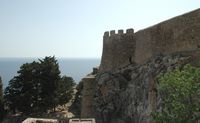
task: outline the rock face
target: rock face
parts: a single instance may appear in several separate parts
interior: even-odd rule
[[[160,54],[155,56],[151,58],[142,65],[129,65],[126,67],[117,70],[113,72],[106,72],[98,75],[96,79],[98,85],[96,88],[96,92],[94,102],[94,107],[96,114],[96,120],[100,123],[153,123],[151,116],[151,113],[161,108],[161,103],[162,101],[156,88],[157,85],[156,78],[157,75],[174,69],[183,67],[185,64],[193,62],[194,65],[198,58],[199,60],[200,52],[198,51],[187,52],[167,55]]]
[[[200,9],[185,14],[171,19],[158,24],[143,30],[137,31],[139,32],[134,33],[133,29],[128,29],[126,33],[123,33],[123,30],[119,30],[117,35],[114,31],[106,32],[104,33],[103,44],[103,50],[100,68],[100,72],[104,72],[117,69],[133,63],[142,64],[151,57],[159,53],[171,53],[179,51],[186,51],[195,50],[200,48]]]

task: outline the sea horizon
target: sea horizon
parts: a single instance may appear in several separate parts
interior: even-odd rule
[[[62,57],[64,58],[55,57],[58,62],[60,71],[61,71],[61,76],[65,75],[68,76],[72,77],[76,83],[79,83],[83,77],[92,72],[92,68],[95,67],[99,66],[100,62],[100,58],[72,58]],[[43,59],[45,57],[0,57],[0,75],[2,79],[4,89],[8,84],[8,83],[13,77],[17,75],[17,71],[20,70],[20,66],[25,63],[30,63],[39,59]]]

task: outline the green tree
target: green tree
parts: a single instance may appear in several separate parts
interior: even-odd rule
[[[54,108],[56,105],[56,103],[54,98],[56,98],[56,91],[58,83],[60,80],[61,79],[60,74],[59,66],[57,60],[56,61],[55,57],[46,57],[42,60],[38,60],[40,61],[40,73],[39,78],[41,89],[40,96],[41,100],[40,101],[40,106],[41,110],[43,107],[45,111],[47,109]]]
[[[173,71],[167,73],[163,75],[159,75],[158,78],[159,85],[158,87],[158,91],[160,94],[163,102],[162,106],[162,111],[154,113],[153,115],[156,122],[157,123],[195,123],[199,121],[197,120],[200,120],[200,74],[200,68],[197,68],[190,65],[186,65],[181,69],[177,69]]]
[[[71,97],[72,96],[68,93],[71,92],[70,83],[72,83],[73,79],[72,78],[64,77],[61,79],[59,67],[57,60],[53,57],[46,57],[43,59],[39,59],[39,61],[37,62],[28,63],[24,64],[21,66],[17,76],[16,76],[11,80],[10,81],[8,86],[5,90],[5,95],[6,103],[13,112],[15,112],[15,108],[16,109],[26,114],[41,112],[45,112],[49,109],[55,108],[58,104],[62,103],[63,104],[65,98],[68,101]],[[65,96],[63,90],[65,89],[67,96],[66,98]],[[68,87],[69,88],[62,88],[64,87]],[[66,84],[67,86],[64,85]]]
[[[75,84],[73,78],[65,76],[63,76],[59,82],[58,85],[56,92],[57,98],[56,97],[57,101],[57,104],[62,105],[66,104],[69,100],[71,100],[73,92],[74,91],[73,88]]]
[[[37,62],[33,62],[31,63],[27,63],[22,65],[17,73],[18,73],[18,76],[16,76],[12,79],[10,80],[9,85],[6,89],[5,92],[5,98],[7,102],[7,104],[15,114],[15,109],[17,109],[20,111],[27,113],[31,113],[34,108],[34,107],[38,106],[37,104],[38,92],[37,94],[38,89],[37,87],[38,83],[36,75],[38,74],[38,69],[39,67]]]

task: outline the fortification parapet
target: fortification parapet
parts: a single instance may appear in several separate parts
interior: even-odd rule
[[[110,32],[110,36],[116,35],[115,34],[115,30],[111,30]]]
[[[154,55],[160,53],[164,53],[166,54],[176,52],[185,51],[189,51],[198,49],[199,51],[200,43],[200,9],[181,15],[166,21],[160,23],[140,31],[136,32],[131,28],[126,30],[124,34],[123,30],[119,30],[117,35],[114,30],[110,31],[110,36],[108,31],[106,34],[107,38],[104,38],[103,50],[100,68],[100,71],[108,71],[123,67],[129,64],[133,63],[137,64],[141,64]]]
[[[108,31],[104,33],[103,44],[103,49],[102,58],[101,62],[100,71],[106,71],[119,68],[127,65],[131,63],[132,56],[131,56],[135,49],[134,50],[135,45],[134,34],[134,30],[132,29],[127,29],[125,34],[122,29],[119,29],[117,34],[116,32],[115,34],[115,30],[111,30],[109,33]]]
[[[123,30],[121,29],[122,30],[118,30],[118,34],[120,35],[123,34]]]
[[[131,28],[126,30],[126,34],[130,34],[134,33],[134,29]]]
[[[107,32],[104,32],[104,37],[109,37],[109,31],[105,31]]]
[[[119,29],[117,34],[115,31],[115,30],[108,31],[104,32],[104,37],[106,38],[120,35],[130,34],[134,34],[134,29],[130,28],[131,29],[127,29],[125,34],[123,29]]]

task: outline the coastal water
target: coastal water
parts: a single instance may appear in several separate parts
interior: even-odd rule
[[[100,63],[100,59],[75,59],[59,58],[61,59],[57,59],[59,64],[60,72],[61,70],[61,75],[71,76],[75,81],[77,83],[85,76],[89,73],[92,72],[92,68],[98,66]],[[9,80],[13,78],[16,74],[17,76],[17,71],[19,70],[21,65],[25,63],[30,63],[35,60],[36,62],[37,60],[37,58],[0,58],[0,75],[2,79],[4,87],[5,88],[8,84]]]

